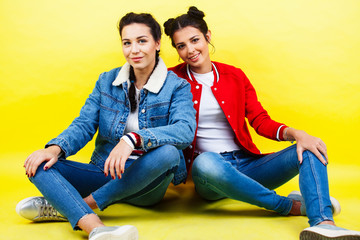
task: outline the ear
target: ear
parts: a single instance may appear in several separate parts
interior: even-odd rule
[[[208,31],[205,36],[206,36],[206,39],[209,43],[211,40],[211,32],[209,29]]]
[[[156,50],[159,51],[160,51],[161,43],[160,39],[159,41],[156,41],[155,45],[156,43]]]

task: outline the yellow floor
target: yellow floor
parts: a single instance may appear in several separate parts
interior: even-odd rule
[[[162,202],[153,208],[141,208],[123,204],[111,206],[103,212],[97,212],[106,225],[120,225],[129,224],[134,225],[138,228],[141,240],[201,240],[236,239],[284,239],[288,240],[297,239],[300,231],[308,226],[307,217],[286,217],[243,203],[228,199],[210,203],[202,200],[194,193],[192,183],[175,187],[171,186]],[[1,222],[0,239],[38,239],[86,239],[87,237],[83,232],[73,231],[68,223],[32,223],[18,216],[15,211],[16,204],[23,198],[39,194],[35,187],[27,180],[21,165],[25,156],[21,154],[0,155],[1,194],[0,202],[1,210],[0,218]],[[360,230],[360,166],[334,165],[329,164],[329,170],[331,195],[336,197],[341,203],[342,211],[340,215],[335,218],[337,225],[355,230]],[[276,190],[279,194],[286,195],[292,190],[298,189],[297,178]]]

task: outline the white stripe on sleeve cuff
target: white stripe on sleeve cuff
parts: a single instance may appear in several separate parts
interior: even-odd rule
[[[281,141],[280,136],[279,136],[281,128],[285,126],[286,125],[282,125],[278,128],[276,137],[278,141]]]

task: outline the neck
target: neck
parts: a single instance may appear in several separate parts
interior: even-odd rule
[[[197,73],[202,74],[208,73],[212,71],[212,64],[210,58],[209,60],[199,66],[190,66],[190,68],[193,72]]]
[[[135,69],[134,67],[134,72],[136,79],[135,85],[137,89],[142,89],[145,84],[146,84],[152,73],[154,69],[155,64],[156,63],[152,64],[151,69],[150,67],[142,69]]]
[[[150,74],[142,74],[136,73],[136,70],[135,72],[136,80],[135,85],[137,89],[142,89],[143,87],[147,82],[150,76]]]

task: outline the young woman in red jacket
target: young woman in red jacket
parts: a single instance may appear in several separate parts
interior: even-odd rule
[[[281,123],[272,120],[257,98],[255,90],[245,74],[238,68],[210,60],[208,45],[211,39],[211,34],[204,19],[204,13],[195,7],[190,7],[188,12],[176,18],[172,18],[164,23],[165,33],[169,36],[183,63],[170,69],[179,76],[188,80],[192,90],[194,106],[197,111],[197,131],[193,142],[185,151],[188,170],[192,172],[192,176],[197,192],[204,198],[208,200],[216,200],[224,198],[230,198],[242,201],[272,210],[284,215],[308,215],[310,227],[300,233],[300,239],[350,239],[360,239],[360,233],[336,227],[332,215],[340,213],[340,206],[337,200],[329,196],[328,180],[326,167],[328,159],[326,145],[321,139],[311,136],[304,131],[291,128]],[[253,142],[249,133],[245,118],[258,134],[271,139],[281,141],[296,141],[297,144],[278,152],[266,155],[262,154]],[[299,173],[300,192],[293,192],[287,197],[277,195],[273,190],[290,180]]]

